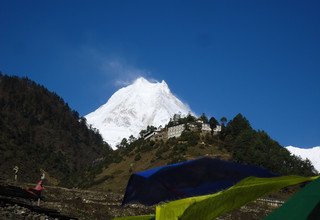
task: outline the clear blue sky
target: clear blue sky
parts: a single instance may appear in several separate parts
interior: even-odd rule
[[[254,128],[266,131],[281,144],[303,147],[320,146],[320,1],[243,0],[203,1],[114,1],[28,1],[0,0],[0,71],[13,75],[26,76],[56,92],[74,109],[82,115],[87,114],[106,102],[109,97],[124,84],[141,75],[150,79],[165,80],[175,95],[190,105],[192,110],[198,114],[205,113],[209,116],[233,118],[237,113],[241,113],[248,118]]]

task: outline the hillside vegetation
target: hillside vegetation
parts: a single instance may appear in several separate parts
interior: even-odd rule
[[[295,156],[291,156],[289,152],[278,143],[269,137],[267,133],[263,131],[257,131],[252,128],[248,120],[240,114],[228,122],[224,117],[221,122],[222,128],[221,132],[217,135],[188,130],[184,131],[179,138],[171,138],[166,141],[152,141],[141,138],[137,139],[131,138],[128,140],[124,139],[118,147],[115,158],[116,162],[111,164],[104,169],[102,173],[97,176],[92,187],[100,189],[118,192],[123,192],[131,174],[135,172],[163,165],[179,162],[204,156],[217,157],[226,160],[232,160],[246,164],[250,164],[262,167],[281,175],[295,174],[299,175],[308,176],[314,175],[316,171],[309,160],[304,161]],[[189,118],[182,119],[181,122],[185,123],[196,120],[195,118],[190,120],[190,115]],[[208,121],[218,123],[213,117]],[[206,117],[200,116],[207,121]]]
[[[197,127],[198,119],[190,115],[188,117],[179,119],[178,123],[185,124],[186,129],[180,137],[154,141],[131,137],[122,141],[116,151],[112,151],[108,144],[104,142],[98,131],[87,125],[86,120],[68,106],[61,97],[27,78],[22,78],[0,74],[0,178],[12,180],[14,175],[13,166],[19,166],[19,181],[35,182],[40,176],[40,170],[46,173],[47,180],[52,184],[57,184],[65,186],[78,186],[89,187],[117,192],[123,192],[131,174],[135,172],[159,166],[183,161],[205,156],[216,157],[226,160],[231,160],[263,167],[281,175],[294,174],[309,176],[316,173],[309,160],[304,161],[295,156],[291,156],[289,152],[268,136],[266,132],[254,130],[247,119],[240,114],[228,122],[224,116],[220,121],[222,129],[218,134],[193,129],[190,123]],[[220,123],[212,116],[209,121],[203,114],[199,119],[207,123],[213,128]],[[140,131],[141,136],[156,128],[148,126],[147,130]],[[172,121],[166,126],[172,126]]]
[[[35,83],[27,78],[22,78],[0,74],[0,174],[1,178],[13,180],[13,167],[18,165],[19,169],[18,177],[20,181],[24,181],[35,182],[40,176],[40,170],[43,170],[47,175],[47,179],[53,184],[58,184],[68,186],[79,186],[91,181],[92,178],[106,160],[111,157],[112,151],[110,147],[103,141],[99,133],[95,130],[89,129],[84,118],[80,117],[76,111],[71,110],[67,103],[55,93],[49,91],[44,87]]]

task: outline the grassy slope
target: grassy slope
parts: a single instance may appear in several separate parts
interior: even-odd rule
[[[122,193],[124,192],[126,186],[130,176],[132,173],[160,166],[165,165],[172,162],[172,153],[174,153],[174,149],[170,148],[163,152],[160,158],[156,156],[157,152],[161,147],[156,146],[149,151],[143,152],[139,152],[141,159],[137,161],[134,160],[138,150],[136,149],[124,156],[122,161],[118,163],[114,163],[109,165],[104,171],[95,177],[96,184],[91,187],[93,189],[108,190],[113,192]],[[182,160],[189,160],[197,158],[202,156],[219,157],[226,160],[231,159],[230,155],[227,151],[223,149],[219,149],[216,144],[206,144],[202,143],[192,147],[188,147],[186,151],[182,153]],[[132,167],[132,172],[130,172],[130,167]]]

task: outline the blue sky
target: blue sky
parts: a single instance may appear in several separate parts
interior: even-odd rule
[[[198,114],[205,113],[209,116],[233,118],[237,113],[241,113],[248,118],[254,128],[266,131],[281,144],[305,147],[320,146],[320,1],[243,0],[209,1],[73,1],[26,1],[0,0],[0,71],[13,75],[26,76],[56,92],[75,110],[84,115],[94,110],[102,104],[119,88],[139,76],[143,76],[149,79],[165,80],[175,95],[185,102]]]

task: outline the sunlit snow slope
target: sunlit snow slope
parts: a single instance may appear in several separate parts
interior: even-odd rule
[[[115,149],[117,143],[119,143],[123,138],[127,138],[131,135],[137,137],[142,129],[144,129],[149,125],[158,126],[167,124],[172,116],[176,113],[180,113],[183,115],[192,114],[190,108],[172,94],[165,81],[153,83],[143,78],[138,78],[134,83],[126,87],[122,88],[112,95],[106,104],[103,105],[93,112],[85,116],[89,124],[98,129],[105,141],[111,145]]]
[[[308,158],[312,163],[317,171],[320,172],[320,146],[311,148],[305,148],[307,149],[290,146],[287,146],[289,147],[285,147],[291,152],[289,153],[299,156],[303,159],[304,159]]]

